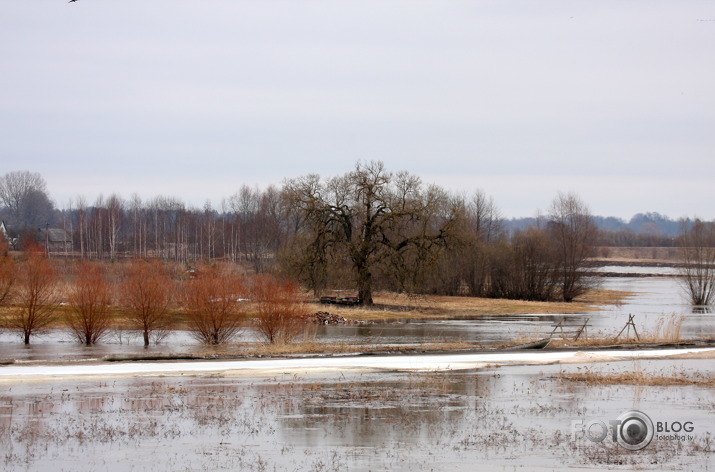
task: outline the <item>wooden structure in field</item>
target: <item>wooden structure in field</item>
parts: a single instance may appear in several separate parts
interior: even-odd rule
[[[61,228],[38,228],[36,239],[38,243],[44,246],[48,254],[60,252],[69,252],[72,248],[72,238],[68,232]]]

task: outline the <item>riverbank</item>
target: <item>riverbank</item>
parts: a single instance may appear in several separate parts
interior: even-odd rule
[[[618,350],[557,350],[535,351],[530,350],[469,353],[450,353],[402,356],[389,355],[369,356],[360,355],[346,356],[331,356],[265,359],[202,361],[94,363],[67,363],[60,365],[16,364],[0,368],[0,383],[5,384],[56,380],[164,376],[206,375],[237,376],[255,376],[262,377],[280,374],[306,375],[315,373],[348,371],[357,372],[381,372],[386,371],[411,372],[443,372],[511,365],[535,365],[614,362],[641,359],[657,359],[670,358],[687,359],[691,356],[696,359],[715,358],[715,347],[705,348]]]
[[[571,303],[561,302],[546,302],[470,297],[401,294],[390,292],[378,292],[373,297],[374,305],[369,307],[332,305],[324,305],[317,302],[309,302],[310,311],[328,311],[352,320],[367,321],[430,320],[467,319],[483,316],[514,315],[537,313],[549,314],[580,313],[601,310],[604,306],[621,304],[630,297],[635,296],[633,292],[613,290],[593,289]]]

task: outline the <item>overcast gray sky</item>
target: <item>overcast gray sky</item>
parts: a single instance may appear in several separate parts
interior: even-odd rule
[[[507,216],[531,216],[547,207],[558,191],[576,191],[595,214],[629,217],[638,212],[657,211],[673,217],[715,218],[715,4],[712,0],[488,1],[397,1],[80,0],[72,4],[62,0],[2,1],[0,19],[0,174],[17,169],[41,172],[58,207],[66,206],[72,197],[139,193],[143,198],[168,194],[198,206],[208,199],[217,204],[244,184],[263,186],[308,173],[331,175],[347,172],[357,160],[383,160],[390,170],[406,170],[455,191],[485,190]]]

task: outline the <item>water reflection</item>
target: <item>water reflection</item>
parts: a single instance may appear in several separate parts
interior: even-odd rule
[[[210,377],[68,382],[15,385],[0,396],[0,447],[3,452],[4,470],[148,470],[411,470],[511,470],[518,468],[553,470],[573,467],[602,470],[603,465],[629,464],[631,454],[607,445],[574,444],[571,440],[571,421],[576,418],[615,417],[624,410],[637,407],[659,419],[697,420],[699,438],[674,452],[664,442],[636,458],[666,469],[707,469],[712,453],[706,435],[715,426],[712,393],[707,387],[678,387],[647,388],[624,385],[597,385],[563,381],[563,372],[593,371],[614,372],[629,368],[659,376],[662,372],[699,372],[713,376],[715,369],[709,361],[670,360],[590,365],[508,367],[477,371],[429,374],[383,373],[359,374],[326,374],[306,377],[286,376],[264,379]]]

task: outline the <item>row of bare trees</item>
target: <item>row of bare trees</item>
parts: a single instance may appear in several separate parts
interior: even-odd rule
[[[425,186],[419,178],[405,172],[389,173],[381,162],[357,163],[352,172],[326,180],[315,174],[287,181],[283,192],[289,208],[299,218],[300,224],[295,236],[279,256],[284,268],[318,294],[329,287],[342,288],[356,287],[358,296],[364,304],[372,304],[373,289],[378,288],[409,292],[543,300],[559,299],[570,302],[592,286],[592,274],[587,261],[593,253],[597,232],[588,208],[575,194],[558,194],[541,224],[522,231],[509,238],[503,229],[501,216],[492,199],[478,191],[472,197],[455,196],[434,185]]]
[[[72,243],[68,250],[82,258],[94,259],[143,258],[160,258],[184,263],[215,259],[247,263],[256,272],[265,272],[271,263],[274,254],[285,242],[291,226],[291,220],[285,212],[280,190],[272,186],[264,190],[243,186],[238,192],[222,202],[218,210],[208,202],[200,209],[186,206],[180,199],[160,196],[144,202],[136,194],[127,201],[117,195],[101,196],[90,205],[82,196],[74,200],[64,212],[58,225],[72,236]]]
[[[269,275],[250,277],[239,274],[235,265],[220,264],[202,267],[188,276],[178,272],[176,265],[171,266],[159,260],[135,260],[116,266],[102,262],[81,261],[76,264],[63,263],[63,267],[71,266],[71,270],[62,272],[55,261],[51,259],[39,248],[29,248],[20,261],[15,261],[5,250],[0,257],[0,305],[4,306],[1,318],[3,327],[21,334],[24,343],[29,345],[32,337],[58,325],[65,325],[79,342],[89,345],[99,342],[114,329],[126,329],[141,333],[145,347],[153,340],[159,340],[173,328],[184,327],[199,341],[206,344],[229,343],[251,318],[258,334],[270,343],[293,341],[305,328],[305,309],[297,283],[280,281]]]
[[[575,194],[557,195],[548,215],[538,225],[508,236],[494,201],[479,190],[471,196],[451,194],[437,185],[425,185],[420,178],[407,172],[390,172],[379,162],[358,162],[352,171],[326,179],[316,174],[287,180],[281,189],[269,187],[263,191],[245,186],[215,209],[208,203],[202,209],[190,208],[175,198],[158,197],[143,203],[137,195],[126,201],[116,195],[98,198],[91,206],[81,197],[63,215],[61,226],[74,236],[71,252],[85,259],[157,258],[185,263],[209,260],[231,261],[256,274],[278,272],[296,279],[319,295],[329,289],[354,290],[363,304],[372,304],[374,290],[383,289],[415,293],[433,293],[542,300],[561,299],[571,301],[589,287],[589,270],[585,262],[593,249],[597,232],[588,209]]]

